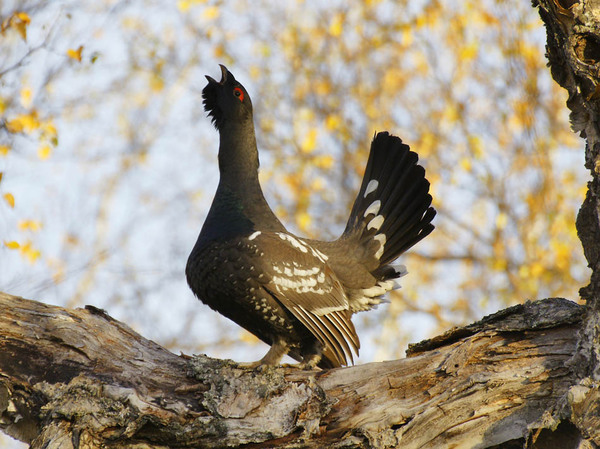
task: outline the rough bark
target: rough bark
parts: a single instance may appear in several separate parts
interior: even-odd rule
[[[547,30],[547,56],[552,75],[555,81],[567,90],[569,96],[567,104],[571,112],[570,119],[573,131],[577,132],[586,140],[585,165],[590,171],[593,180],[588,183],[588,189],[585,200],[580,209],[576,223],[578,234],[583,246],[585,256],[592,271],[589,285],[581,289],[580,294],[587,302],[589,315],[582,333],[578,351],[582,376],[590,376],[596,380],[600,379],[600,177],[600,0],[538,0],[538,8]]]
[[[600,389],[592,380],[582,383],[573,362],[585,308],[565,299],[549,299],[509,308],[470,326],[453,330],[431,340],[412,346],[406,359],[325,371],[306,371],[281,367],[262,370],[243,369],[233,362],[217,360],[202,356],[192,358],[174,355],[95,308],[69,310],[0,293],[0,427],[5,432],[38,448],[181,448],[185,447],[320,448],[326,447],[359,448],[523,447],[525,441],[531,448],[584,447],[576,444],[600,444]]]

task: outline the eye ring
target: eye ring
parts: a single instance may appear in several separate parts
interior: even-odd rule
[[[242,89],[238,87],[235,87],[233,91],[234,95],[242,102],[244,101],[244,93]]]

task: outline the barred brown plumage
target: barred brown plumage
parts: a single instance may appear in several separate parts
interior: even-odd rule
[[[397,279],[407,273],[405,267],[390,265],[396,258],[431,232],[434,228],[431,222],[435,215],[424,168],[418,165],[418,156],[397,137],[384,133],[375,134],[362,183],[345,230],[340,238],[331,242],[303,239],[288,232],[271,210],[264,197],[258,179],[258,158],[250,97],[245,89],[225,67],[221,66],[222,76],[219,82],[207,76],[208,84],[203,91],[204,105],[220,135],[219,158],[220,181],[210,211],[186,265],[186,276],[191,289],[203,302],[249,331],[271,346],[266,356],[254,364],[278,364],[285,353],[302,362],[300,366],[330,368],[354,363],[354,354],[358,355],[360,342],[351,319],[352,313],[373,308],[383,301],[382,295],[397,287]]]

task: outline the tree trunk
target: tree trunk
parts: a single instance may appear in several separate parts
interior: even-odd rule
[[[579,212],[576,223],[578,234],[583,246],[585,256],[592,271],[589,285],[580,290],[581,297],[587,301],[589,315],[586,320],[578,352],[581,359],[581,376],[591,375],[595,380],[600,380],[600,203],[600,181],[598,176],[600,172],[600,0],[589,0],[578,2],[571,0],[539,0],[540,15],[546,26],[547,32],[547,55],[552,75],[555,81],[567,90],[569,94],[567,105],[571,109],[570,118],[572,129],[586,139],[585,165],[590,171],[593,180],[588,183],[588,191]]]
[[[94,307],[72,311],[1,293],[0,344],[0,426],[7,433],[38,448],[250,447],[365,448],[521,447],[526,440],[535,448],[571,447],[556,442],[586,440],[600,444],[600,393],[593,381],[580,382],[573,361],[585,308],[565,299],[549,299],[512,307],[474,324],[412,346],[406,359],[324,371],[301,371],[295,368],[244,369],[232,362],[200,356],[192,358],[172,354]]]
[[[553,78],[569,92],[572,128],[586,139],[586,166],[593,176],[576,225],[592,272],[590,284],[580,291],[588,306],[584,307],[562,299],[548,299],[506,309],[483,320],[411,347],[407,359],[325,371],[304,371],[281,367],[250,371],[231,362],[199,357],[176,356],[95,308],[68,310],[0,293],[0,429],[34,448],[181,448],[185,447],[428,448],[588,448],[600,446],[600,159],[600,0],[538,0],[536,5],[547,28],[547,53]]]

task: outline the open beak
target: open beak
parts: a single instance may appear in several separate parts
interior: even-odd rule
[[[208,80],[209,84],[213,84],[222,85],[226,82],[227,78],[227,73],[228,73],[227,69],[224,65],[220,64],[219,65],[221,69],[221,80],[218,82],[213,78],[207,75],[205,75],[206,79]]]

